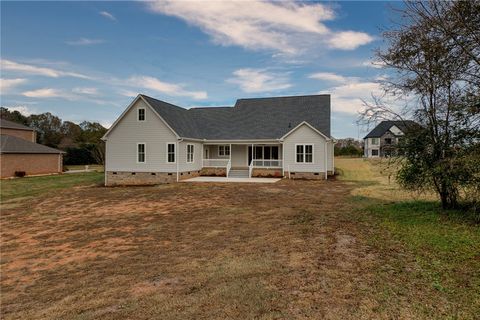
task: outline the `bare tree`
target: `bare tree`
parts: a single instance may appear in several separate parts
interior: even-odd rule
[[[421,125],[412,127],[398,149],[403,156],[397,178],[404,187],[415,190],[434,190],[440,197],[443,208],[459,208],[459,197],[466,192],[478,191],[480,180],[480,28],[480,1],[471,1],[445,2],[434,1],[426,2],[408,1],[402,9],[396,10],[402,20],[394,29],[384,32],[383,36],[388,45],[386,49],[378,50],[376,55],[386,69],[391,71],[391,77],[382,83],[386,94],[409,98],[410,103],[399,111],[378,98],[366,103],[366,108],[360,118],[365,122],[378,121],[384,118],[402,120],[406,114],[415,119]]]

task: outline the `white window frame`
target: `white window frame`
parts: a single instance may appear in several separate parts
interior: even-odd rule
[[[380,145],[380,138],[371,138],[371,140],[372,146],[376,146]]]
[[[314,164],[315,159],[314,158],[314,144],[312,143],[298,143],[300,144],[295,144],[294,154],[295,158],[295,163],[302,164]],[[306,156],[306,146],[311,146],[312,148],[312,160],[311,162],[307,162],[305,161],[306,159],[305,154]],[[297,146],[303,146],[303,160],[302,162],[298,162],[297,159]]]
[[[194,144],[187,144],[186,147],[186,163],[194,163],[194,150],[195,152]],[[189,158],[189,149],[190,145],[192,148],[191,157],[191,161]]]
[[[139,164],[145,164],[146,162],[146,153],[147,155],[146,148],[146,143],[144,142],[140,142],[136,144],[136,163]],[[144,145],[144,161],[142,162],[139,161],[139,145]]]
[[[230,147],[230,145],[219,145],[218,148],[218,156],[230,156],[231,152]],[[221,146],[223,149],[223,154],[221,154]],[[226,152],[228,146],[228,151],[229,149],[228,155]]]
[[[137,121],[140,122],[145,122],[146,120],[146,108],[142,107],[138,107],[140,108],[137,108]],[[140,110],[143,110],[144,118],[143,120],[140,120]]]
[[[371,149],[371,156],[374,157],[379,157],[380,155],[380,150],[375,148],[376,149]],[[373,151],[376,151],[377,153],[375,156],[373,153]]]
[[[177,152],[176,143],[174,142],[167,142],[166,145],[166,163],[171,164],[176,163],[177,157],[176,150]],[[173,145],[174,146],[174,150],[173,154],[174,156],[174,160],[173,162],[169,161],[169,151],[168,149],[169,145]]]

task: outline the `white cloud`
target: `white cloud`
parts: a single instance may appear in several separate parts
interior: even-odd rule
[[[312,79],[323,80],[333,82],[346,82],[349,80],[345,77],[334,73],[324,72],[320,72],[309,75],[311,76],[308,77]]]
[[[39,89],[28,91],[23,92],[22,94],[27,97],[34,98],[47,98],[60,97],[62,96],[62,92],[56,89],[50,88],[41,88],[43,89]]]
[[[345,31],[343,32],[338,32],[331,38],[330,38],[328,42],[330,47],[337,49],[347,50],[351,50],[355,49],[360,46],[367,44],[373,41],[374,39],[373,37],[365,33],[353,31]]]
[[[382,61],[374,60],[367,60],[362,63],[362,66],[370,67],[378,69],[382,68],[386,66]]]
[[[334,86],[320,92],[320,94],[330,94],[332,99],[331,103],[333,111],[354,114],[358,113],[363,107],[363,101],[371,100],[372,95],[378,96],[382,96],[383,92],[379,82],[367,80],[363,82],[360,78],[354,77],[348,77],[331,73],[318,73],[310,75],[310,78],[322,80],[327,80],[331,79],[339,83],[337,86]]]
[[[12,89],[22,84],[27,82],[27,79],[20,78],[12,79],[2,79],[4,78],[0,79],[0,92],[1,94],[5,94]]]
[[[12,71],[20,73],[25,74],[39,75],[49,77],[53,77],[55,78],[65,76],[74,77],[84,79],[92,79],[85,75],[74,72],[64,71],[56,69],[44,67],[37,66],[29,64],[25,64],[12,61],[11,60],[1,59],[0,64],[2,71]]]
[[[128,90],[120,90],[119,93],[120,94],[127,97],[136,97],[138,94],[139,93],[134,91]]]
[[[14,106],[3,106],[1,107],[8,108],[9,111],[17,111],[21,113],[23,115],[28,116],[32,114],[36,113],[36,110],[32,109],[29,107],[22,105],[18,105]]]
[[[117,21],[116,17],[112,14],[106,11],[101,11],[98,13],[108,19],[112,20],[113,21]]]
[[[263,69],[257,69],[246,68],[242,69],[239,69],[233,72],[234,77],[226,81],[232,83],[239,85],[242,90],[247,93],[268,92],[281,90],[289,88],[291,86],[286,75],[282,74],[270,73]]]
[[[77,87],[72,89],[72,92],[79,94],[92,95],[97,95],[98,93],[98,92],[97,88],[85,87]]]
[[[245,2],[241,1],[167,1],[162,0],[147,3],[148,8],[153,12],[180,18],[193,25],[198,27],[211,36],[214,42],[223,45],[236,45],[252,50],[267,49],[286,55],[293,55],[301,53],[309,48],[326,48],[325,43],[330,48],[346,50],[350,50],[373,41],[372,37],[365,33],[352,31],[335,32],[326,27],[323,22],[334,19],[334,11],[325,4],[317,3],[299,3],[292,1],[284,1],[270,2],[257,0]]]
[[[100,44],[104,43],[105,41],[101,39],[93,39],[85,38],[81,38],[77,40],[66,41],[65,43],[69,45],[78,46],[87,46],[91,45]]]
[[[172,96],[184,96],[199,100],[207,98],[207,92],[203,91],[190,91],[185,89],[183,85],[164,82],[156,78],[148,76],[132,76],[127,82],[127,84],[133,87],[138,87],[148,89],[165,94]]]

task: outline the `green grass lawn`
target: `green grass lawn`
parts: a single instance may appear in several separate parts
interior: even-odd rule
[[[442,311],[451,318],[470,318],[472,314],[480,314],[480,226],[474,223],[460,211],[443,211],[434,195],[417,195],[405,192],[390,178],[390,182],[385,174],[385,162],[360,159],[338,159],[336,165],[340,167],[341,179],[353,183],[357,186],[354,190],[351,199],[356,205],[360,221],[372,227],[372,231],[368,235],[368,243],[382,251],[397,250],[413,260],[409,262],[386,258],[386,268],[378,271],[378,278],[384,280],[380,287],[391,304],[395,304],[396,299],[405,294],[405,287],[415,291],[415,286],[423,285],[432,296],[437,295],[450,304],[449,311],[444,310],[446,303],[437,310]],[[425,316],[432,317],[439,316],[423,305],[411,304],[419,309],[424,309]],[[464,313],[465,309],[472,312]],[[406,268],[409,272],[405,273]]]
[[[85,165],[67,165],[63,167],[67,170],[85,170]],[[104,167],[103,165],[95,164],[90,164],[92,165],[88,165],[89,170],[95,170],[99,172],[103,172],[104,171]]]
[[[99,184],[103,183],[104,175],[103,173],[95,172],[89,172],[87,173],[82,173],[68,174],[33,177],[29,177],[10,179],[0,181],[0,192],[2,203],[16,198],[31,197],[36,197],[46,193],[53,192],[64,189],[84,185]]]

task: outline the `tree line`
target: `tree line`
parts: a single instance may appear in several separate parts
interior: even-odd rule
[[[38,143],[65,151],[64,164],[69,165],[98,164],[103,164],[105,156],[105,147],[101,137],[106,133],[107,129],[97,122],[84,121],[79,124],[69,121],[63,121],[59,117],[54,115],[49,112],[26,116],[15,110],[13,111],[1,106],[0,112],[1,118],[30,127],[36,130]]]

